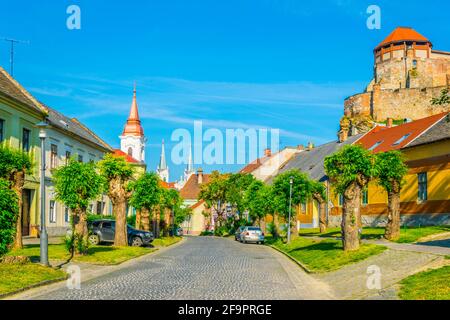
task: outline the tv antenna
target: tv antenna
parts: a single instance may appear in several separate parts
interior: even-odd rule
[[[9,38],[1,38],[4,40],[8,42],[10,42],[11,47],[10,48],[10,74],[13,78],[14,74],[14,52],[15,44],[29,44],[29,41],[25,41]]]

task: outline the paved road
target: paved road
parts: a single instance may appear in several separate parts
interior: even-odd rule
[[[189,237],[182,243],[162,252],[151,255],[139,260],[131,265],[82,283],[81,290],[69,290],[61,285],[54,291],[41,291],[34,299],[69,299],[73,300],[84,299],[90,300],[113,299],[163,299],[192,299],[196,300],[211,299],[225,300],[242,299],[253,299],[257,300],[272,299],[324,299],[331,298],[328,287],[306,274],[294,263],[279,253],[270,248],[264,246],[240,244],[229,239],[225,239],[201,237]]]

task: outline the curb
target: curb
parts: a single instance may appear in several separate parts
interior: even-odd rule
[[[66,275],[66,276],[51,280],[42,281],[42,282],[31,285],[28,286],[17,290],[16,291],[4,294],[0,294],[0,300],[13,296],[32,289],[49,285],[56,283],[61,282],[68,279],[68,275]]]
[[[295,258],[289,254],[276,247],[272,245],[266,245],[269,247],[281,253],[297,264],[300,267],[307,273],[309,274],[313,274],[316,273],[312,271],[302,263]]]

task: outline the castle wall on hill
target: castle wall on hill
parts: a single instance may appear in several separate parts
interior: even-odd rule
[[[374,85],[374,91],[355,95],[347,99],[344,104],[344,112],[346,117],[351,118],[356,118],[362,116],[371,116],[375,122],[383,122],[388,118],[399,119],[403,119],[407,118],[413,120],[419,119],[450,110],[450,105],[444,106],[437,106],[430,104],[433,97],[438,97],[446,86],[418,89],[420,88],[405,89],[407,88],[399,89],[383,90],[379,89],[378,85]]]

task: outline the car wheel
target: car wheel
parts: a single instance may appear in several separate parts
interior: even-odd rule
[[[95,234],[91,234],[88,239],[89,243],[92,245],[97,245],[100,243],[100,239],[99,236]]]
[[[141,238],[139,237],[134,237],[132,240],[132,246],[135,247],[139,247],[143,246],[143,242]]]

